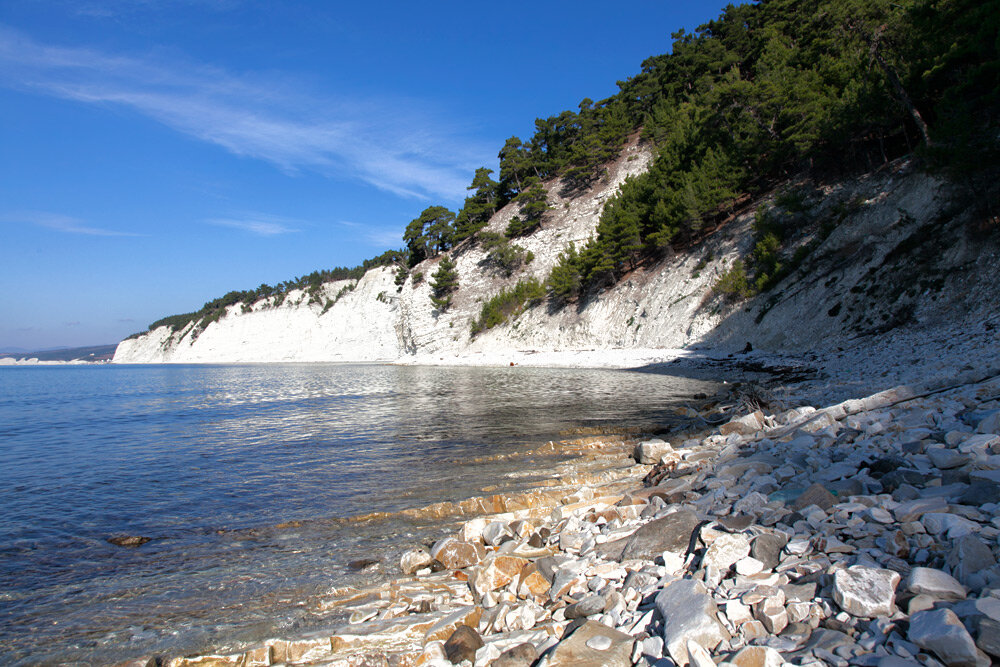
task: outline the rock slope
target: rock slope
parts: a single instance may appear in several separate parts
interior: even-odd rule
[[[371,589],[343,591],[335,604],[344,606],[351,620],[334,632],[300,639],[268,641],[241,653],[172,659],[171,667],[289,664],[474,666],[723,665],[987,666],[1000,657],[1000,369],[986,366],[920,385],[903,386],[821,408],[801,407],[746,414],[697,437],[639,441],[633,450],[635,484],[623,491],[620,483],[573,488],[552,507],[525,507],[471,520],[427,548],[414,545],[399,559],[403,578]]]
[[[613,287],[565,308],[542,303],[509,322],[471,338],[470,328],[485,301],[527,276],[543,280],[571,241],[579,247],[594,233],[603,206],[627,177],[644,171],[652,157],[646,147],[633,141],[598,184],[584,192],[562,197],[560,183],[548,183],[550,209],[539,231],[515,241],[535,257],[508,277],[490,268],[482,247],[466,241],[451,251],[458,267],[460,285],[450,310],[441,314],[431,306],[429,281],[439,259],[419,264],[399,289],[390,268],[371,270],[360,280],[328,283],[316,297],[294,290],[279,304],[268,298],[246,308],[238,305],[203,331],[160,328],[120,344],[114,362],[407,361],[421,363],[505,363],[539,353],[626,349],[669,350],[701,346],[719,350],[741,350],[749,342],[757,349],[797,352],[849,346],[858,335],[877,335],[901,326],[926,327],[977,319],[995,309],[1000,265],[1000,247],[995,229],[975,231],[969,212],[956,209],[953,188],[916,170],[904,159],[875,174],[831,185],[801,183],[792,188],[799,200],[785,249],[786,263],[797,253],[797,267],[767,293],[735,304],[713,294],[712,286],[736,259],[750,257],[754,242],[754,213],[746,211],[691,247],[633,271]],[[512,203],[496,214],[486,229],[501,233],[518,208]]]

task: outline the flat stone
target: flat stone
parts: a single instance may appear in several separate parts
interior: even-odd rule
[[[752,557],[748,556],[736,562],[735,569],[738,574],[745,576],[750,576],[762,572],[764,568],[762,561]]]
[[[957,515],[949,513],[928,513],[923,515],[921,521],[928,533],[939,536],[944,535],[951,539],[955,539],[964,535],[979,532],[980,528],[979,524]]]
[[[996,658],[1000,658],[1000,621],[993,618],[985,617],[980,617],[973,622],[976,629],[976,645],[982,651]]]
[[[799,511],[812,505],[818,506],[825,511],[837,503],[837,498],[822,484],[818,483],[814,483],[803,491],[796,499],[791,507],[794,511]]]
[[[533,644],[527,643],[522,643],[501,654],[496,660],[491,663],[491,667],[530,667],[537,659],[537,651]]]
[[[663,636],[666,652],[674,662],[682,667],[689,663],[686,644],[687,640],[694,640],[709,651],[721,642],[730,638],[729,634],[717,619],[718,609],[712,597],[700,581],[689,579],[683,579],[672,582],[656,596],[655,603],[663,618]]]
[[[927,451],[927,455],[935,466],[942,470],[947,470],[960,467],[966,464],[970,461],[970,457],[956,450],[941,448],[934,448]]]
[[[900,579],[900,574],[890,570],[855,565],[847,569],[837,570],[833,577],[833,598],[842,609],[853,616],[864,618],[872,618],[880,616],[890,616],[893,612],[895,597],[895,589]]]
[[[568,638],[564,638],[548,655],[547,664],[551,667],[631,667],[634,638],[630,635],[621,632],[593,620],[588,620],[571,634]],[[603,649],[595,648],[591,644],[608,646]],[[598,637],[604,637],[606,641],[594,641]]]
[[[784,535],[768,533],[760,535],[754,539],[751,545],[751,556],[760,561],[763,565],[764,569],[771,570],[778,566],[781,557],[781,553],[788,541]]]
[[[446,615],[431,626],[424,635],[424,643],[437,640],[446,641],[460,625],[466,625],[473,627],[478,626],[483,612],[483,608],[469,605],[460,607]]]
[[[967,592],[964,586],[952,576],[938,569],[923,567],[913,567],[906,581],[906,590],[915,595],[928,595],[940,600],[960,600],[965,599]]]
[[[690,544],[692,534],[700,522],[696,514],[689,510],[680,510],[641,526],[631,537],[597,546],[596,552],[604,557],[620,561],[634,559],[652,560],[666,551],[686,553]]]
[[[452,634],[444,644],[444,649],[447,657],[453,664],[457,664],[465,660],[475,662],[477,650],[484,646],[484,642],[477,631],[466,625],[460,625]]]
[[[781,667],[785,662],[780,653],[776,650],[772,648],[764,646],[746,646],[727,660],[738,667]]]
[[[607,601],[599,595],[590,595],[581,600],[566,607],[564,611],[565,618],[569,620],[586,617],[601,613],[605,611]]]
[[[747,538],[740,534],[723,534],[716,539],[707,550],[702,561],[702,567],[713,567],[724,573],[730,569],[736,562],[749,555],[751,547]]]
[[[974,641],[957,616],[950,609],[939,609],[919,612],[911,617],[907,638],[918,646],[935,654],[945,665],[961,667],[975,667],[979,662],[979,655]]]

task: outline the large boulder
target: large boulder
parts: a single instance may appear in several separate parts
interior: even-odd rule
[[[589,620],[573,632],[568,638],[564,638],[548,655],[546,664],[550,667],[631,667],[632,663],[631,657],[635,639],[630,635],[621,632],[593,620]]]
[[[679,460],[670,444],[657,438],[638,443],[634,449],[633,456],[639,464],[654,465],[660,463],[662,458],[666,456],[670,460]]]
[[[700,522],[696,514],[689,510],[680,510],[645,524],[629,537],[599,546],[596,552],[604,557],[618,560],[639,559],[652,560],[666,551],[687,553],[692,535]]]
[[[681,579],[670,584],[655,597],[655,604],[663,618],[663,637],[665,648],[671,659],[678,665],[683,667],[689,663],[687,641],[692,640],[706,649],[711,650],[724,640],[730,639],[730,635],[718,619],[719,611],[712,597],[701,582],[693,579]]]
[[[976,667],[982,660],[973,639],[955,613],[948,609],[920,611],[911,616],[908,637],[910,641],[924,649],[933,652],[947,667]],[[989,664],[988,658],[985,664]]]
[[[432,547],[430,555],[447,569],[460,569],[474,565],[480,562],[486,553],[482,544],[462,541],[449,536],[439,541]]]

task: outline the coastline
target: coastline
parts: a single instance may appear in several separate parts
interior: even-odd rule
[[[448,653],[464,640],[470,664],[574,664],[652,664],[661,658],[704,666],[710,655],[743,665],[789,661],[866,665],[923,654],[946,664],[988,664],[1000,601],[1000,434],[1000,343],[992,320],[976,330],[959,326],[895,332],[852,349],[802,355],[796,362],[816,368],[814,376],[769,387],[767,409],[714,427],[704,434],[644,441],[629,463],[624,440],[595,435],[585,439],[593,461],[620,471],[610,479],[591,476],[528,498],[475,501],[457,533],[426,546],[415,545],[402,556],[402,576],[374,587],[343,590],[326,604],[342,608],[349,620],[342,628],[318,636],[272,639],[239,653],[172,658],[169,665],[331,664],[449,665]],[[669,358],[642,352],[611,357],[655,370],[695,361],[696,352]],[[789,358],[753,354],[710,357],[720,363],[753,361],[753,367]],[[946,647],[928,624],[958,636],[958,649]],[[558,363],[558,355],[524,354],[523,362]],[[702,633],[676,633],[691,620]],[[889,606],[864,594],[873,585]],[[611,546],[633,549],[632,558],[616,554]],[[457,520],[465,511],[440,515]]]

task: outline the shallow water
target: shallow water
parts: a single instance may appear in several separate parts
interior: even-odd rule
[[[244,644],[268,636],[295,634],[333,621],[316,614],[310,600],[358,577],[345,567],[350,560],[394,553],[441,527],[399,518],[359,524],[340,520],[376,511],[391,512],[480,495],[487,486],[515,489],[527,479],[512,474],[532,462],[522,459],[473,462],[473,458],[522,451],[572,428],[626,424],[654,428],[670,423],[670,406],[712,385],[676,377],[619,371],[512,368],[433,368],[366,365],[289,364],[285,365],[28,367],[0,368],[0,462],[6,481],[0,488],[0,642],[7,662],[30,664],[82,661],[103,663],[156,652],[183,653]],[[114,547],[106,539],[113,535],[143,535],[153,539],[139,548]]]

